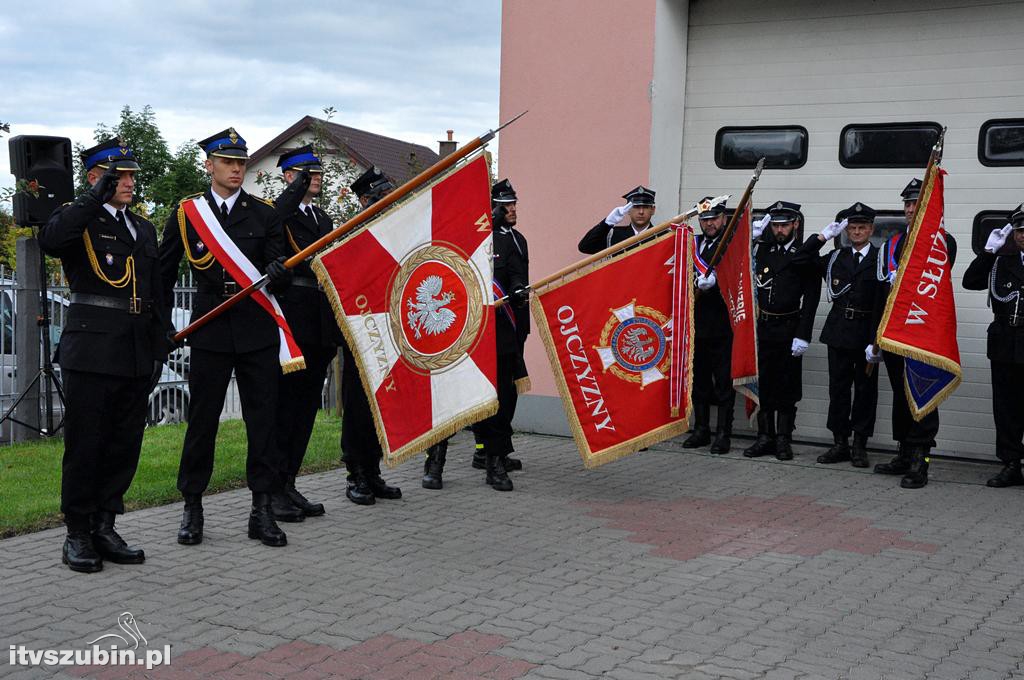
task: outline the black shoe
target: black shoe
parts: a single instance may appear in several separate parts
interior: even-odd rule
[[[361,505],[371,505],[375,504],[376,500],[367,478],[363,471],[358,468],[352,468],[348,476],[348,485],[346,491],[347,498],[353,503]]]
[[[906,489],[917,489],[922,488],[928,484],[928,469],[929,465],[928,448],[916,446],[910,450],[910,468],[904,477],[901,479],[900,486]]]
[[[202,543],[203,538],[204,516],[201,495],[186,495],[184,508],[181,523],[177,537],[178,544],[191,545]]]
[[[1024,485],[1024,474],[1022,474],[1021,461],[1017,461],[1005,464],[1002,470],[998,474],[987,481],[987,486],[995,488],[1000,488]]]
[[[523,470],[523,465],[521,460],[505,456],[504,461],[506,472],[519,471]]]
[[[776,454],[776,445],[775,440],[770,437],[767,433],[759,433],[754,443],[743,451],[743,457],[754,458],[771,455]]]
[[[794,456],[791,444],[791,439],[789,435],[785,435],[779,434],[775,441],[775,456],[777,460],[784,461],[792,460]]]
[[[498,491],[513,491],[513,484],[511,480],[507,475],[504,465],[504,461],[500,455],[488,453],[486,457],[487,467],[487,471],[485,481],[494,489]]]
[[[888,475],[903,475],[909,472],[911,468],[911,458],[901,443],[899,449],[895,457],[890,462],[876,464],[873,469],[873,473]]]
[[[682,444],[683,448],[697,448],[705,446],[711,443],[710,428],[698,426],[694,428],[693,432]]]
[[[293,504],[286,492],[282,492],[270,494],[270,498],[271,510],[276,521],[295,523],[301,522],[305,520],[305,515],[301,509]]]
[[[287,542],[286,534],[276,524],[271,507],[271,495],[266,493],[253,493],[253,500],[248,525],[248,535],[250,539],[258,539],[265,545],[275,547],[285,546]]]
[[[424,475],[422,479],[422,488],[438,490],[443,488],[443,471],[446,460],[446,455],[448,444],[447,439],[428,448],[425,459],[424,466]]]
[[[325,514],[325,509],[323,503],[312,503],[300,492],[296,489],[295,482],[295,477],[289,477],[286,483],[285,492],[292,504],[300,509],[306,517],[310,517],[321,516]]]
[[[849,461],[851,454],[847,436],[834,435],[834,445],[828,449],[825,453],[817,457],[817,462],[823,464],[833,464],[841,462]]]
[[[853,467],[864,468],[869,467],[870,464],[866,450],[867,437],[858,433],[854,433],[854,441],[850,455],[850,462]]]
[[[93,546],[91,534],[82,530],[73,532],[69,530],[62,550],[62,562],[75,572],[91,573],[100,572],[103,568],[102,559]]]
[[[142,549],[130,547],[114,529],[115,513],[107,511],[98,511],[92,515],[92,529],[93,545],[97,553],[104,559],[119,564],[142,564],[145,560],[145,554]]]
[[[374,498],[389,499],[393,500],[402,498],[402,493],[400,487],[390,486],[383,480],[379,469],[368,470],[367,476],[367,480]]]
[[[731,442],[730,433],[726,432],[717,432],[709,451],[713,454],[721,455],[729,452],[731,447]]]
[[[713,454],[721,455],[729,452],[731,447],[731,442],[730,438],[733,422],[734,405],[730,403],[731,404],[718,406],[716,422],[716,434],[709,451]]]
[[[472,462],[472,468],[477,469],[486,470],[487,467],[486,462],[486,455],[482,446],[477,446],[474,451]]]

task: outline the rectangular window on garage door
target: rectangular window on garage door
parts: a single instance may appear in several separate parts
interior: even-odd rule
[[[978,159],[984,166],[1024,166],[1024,118],[1017,119],[1006,119],[990,120],[983,124],[980,130],[978,148]]]
[[[1010,210],[985,210],[980,212],[975,216],[973,224],[971,241],[972,249],[975,254],[981,253],[986,243],[989,236],[993,230],[1003,228],[1009,221]],[[1012,237],[1006,240],[1008,244],[1012,244]]]
[[[806,128],[798,126],[751,126],[749,127],[723,127],[716,133],[715,152],[715,162],[718,167],[724,169],[753,169],[760,158],[764,157],[766,161],[765,167],[771,169],[796,169],[802,167],[807,161],[808,135]]]
[[[848,168],[925,168],[932,148],[937,140],[942,127],[936,122],[917,122],[912,123],[856,124],[848,125],[841,130],[839,145],[839,161],[842,166]]]

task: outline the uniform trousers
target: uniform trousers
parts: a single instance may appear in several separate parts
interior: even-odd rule
[[[878,366],[874,368],[869,376],[866,371],[867,362],[864,349],[854,349],[842,348],[828,345],[829,386],[829,404],[827,426],[835,435],[846,437],[852,432],[868,437],[872,436],[875,421],[878,391]],[[851,386],[853,390],[851,405]]]
[[[185,437],[178,478],[178,488],[183,495],[202,494],[208,486],[213,469],[216,436],[231,375],[234,370],[247,438],[246,478],[249,489],[255,493],[275,493],[283,488],[280,458],[273,430],[278,401],[278,384],[281,371],[277,345],[246,353],[220,352],[196,348],[191,348],[189,381],[190,395],[189,422]]]
[[[328,367],[337,353],[334,346],[315,345],[302,348],[306,366],[305,370],[282,374],[280,378],[275,430],[278,447],[281,453],[282,474],[285,478],[297,476],[306,452],[314,425],[317,412],[322,404],[322,393]]]
[[[760,408],[764,411],[773,411],[796,414],[796,405],[802,398],[802,357],[792,357],[792,343],[799,320],[796,315],[789,319],[758,321],[758,389]]]
[[[133,480],[138,464],[148,405],[150,377],[123,377],[65,369],[61,373],[66,404],[64,420],[64,453],[62,462],[61,509],[63,513],[84,515],[99,511],[124,513],[123,497]]]
[[[371,470],[378,470],[383,453],[376,432],[376,427],[369,401],[363,386],[357,364],[347,344],[342,344],[343,362],[341,385],[343,413],[340,442],[343,462],[350,471],[355,467]]]
[[[917,422],[913,419],[907,399],[904,386],[905,361],[902,356],[888,352],[882,352],[883,357],[893,394],[892,419],[893,439],[905,445],[935,447],[935,439],[939,426],[938,410],[934,410]]]
[[[477,443],[483,444],[485,452],[501,456],[505,456],[514,451],[512,440],[513,429],[512,422],[517,405],[518,393],[515,383],[519,357],[516,353],[498,354],[497,361],[497,381],[498,411],[493,415],[473,425],[472,429]]]
[[[1024,399],[1021,394],[1021,382],[1024,378],[1024,364],[996,361],[991,361],[991,376],[993,413],[996,431],[996,454],[1000,461],[1007,464],[1021,461],[1024,456],[1024,447],[1021,442],[1024,437]]]
[[[735,399],[735,391],[732,386],[731,367],[732,336],[721,337],[700,337],[695,339],[693,366],[692,401],[696,404],[714,404],[721,407],[732,407]]]

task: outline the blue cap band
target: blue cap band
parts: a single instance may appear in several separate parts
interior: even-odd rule
[[[134,160],[131,150],[124,147],[109,147],[93,154],[84,161],[85,168],[88,170],[100,163],[122,160]]]
[[[223,147],[244,147],[246,143],[244,139],[237,135],[235,142],[228,137],[221,138],[207,143],[203,150],[209,153]]]
[[[281,166],[284,170],[301,164],[314,163],[319,164],[321,163],[321,159],[311,152],[306,152],[286,159]]]

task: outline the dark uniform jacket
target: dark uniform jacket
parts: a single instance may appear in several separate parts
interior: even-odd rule
[[[322,346],[339,346],[342,341],[342,336],[326,294],[318,288],[318,282],[308,260],[294,267],[292,284],[285,293],[278,298],[296,340],[301,347]],[[280,201],[274,202],[282,220],[288,255],[294,255],[328,233],[333,229],[333,221],[326,212],[315,206],[310,206],[315,216],[315,221],[299,208],[291,208]]]
[[[160,248],[161,274],[166,299],[172,299],[173,286],[178,274],[178,266],[183,255],[189,258],[197,288],[191,320],[195,320],[221,303],[233,292],[241,289],[211,255],[208,246],[203,243],[179,206],[170,215],[165,226]],[[189,342],[192,347],[211,351],[241,353],[259,350],[279,343],[278,328],[272,317],[251,298],[247,298],[190,335]],[[224,231],[262,274],[270,261],[287,254],[280,218],[272,204],[251,196],[243,190],[237,198],[224,226]],[[203,195],[216,215],[220,213],[209,189]],[[178,219],[183,221],[184,233]]]
[[[987,356],[990,361],[1024,364],[1024,266],[1020,251],[997,255],[982,251],[971,263],[964,274],[963,285],[968,290],[988,290],[993,317],[987,332]]]
[[[493,253],[494,279],[507,296],[517,289],[528,285],[528,252],[526,240],[519,232],[513,229],[506,232],[497,224],[493,232]],[[496,329],[498,354],[521,353],[523,344],[530,329],[529,311],[526,305],[518,308],[510,303],[497,309]]]
[[[798,319],[793,337],[810,341],[814,319],[821,292],[821,279],[813,263],[795,261],[800,244],[794,239],[790,244],[779,244],[759,242],[754,246],[753,265],[760,322],[774,327],[773,321],[785,322],[784,327],[789,329],[793,320]]]
[[[631,224],[624,226],[609,226],[603,220],[587,232],[578,244],[579,251],[588,254],[594,254],[634,236],[635,232]]]
[[[695,288],[694,321],[696,338],[731,338],[732,332],[727,305],[722,297],[720,289],[717,284],[708,290],[702,290]],[[705,262],[709,261],[719,240],[710,241],[702,234],[697,234],[696,239],[696,246],[697,252]]]
[[[156,230],[150,222],[138,215],[128,212],[127,216],[136,230],[135,238],[102,206],[83,197],[56,210],[39,233],[40,245],[45,252],[60,258],[72,292],[128,301],[133,295],[139,300],[141,313],[135,314],[125,310],[72,302],[68,311],[55,359],[65,369],[127,377],[151,376],[155,361],[164,361],[171,346],[165,334],[173,328],[169,321],[169,304],[164,304],[160,282]],[[134,289],[127,263],[130,257],[134,268]]]
[[[825,245],[818,237],[812,237],[798,250],[794,258],[797,263],[815,263],[823,279],[826,297],[832,303],[819,340],[830,346],[848,349],[863,349],[875,342],[877,323],[875,312],[878,297],[884,295],[885,291],[878,272],[878,248],[872,244],[858,265],[852,247],[843,247],[819,257],[818,252]]]

